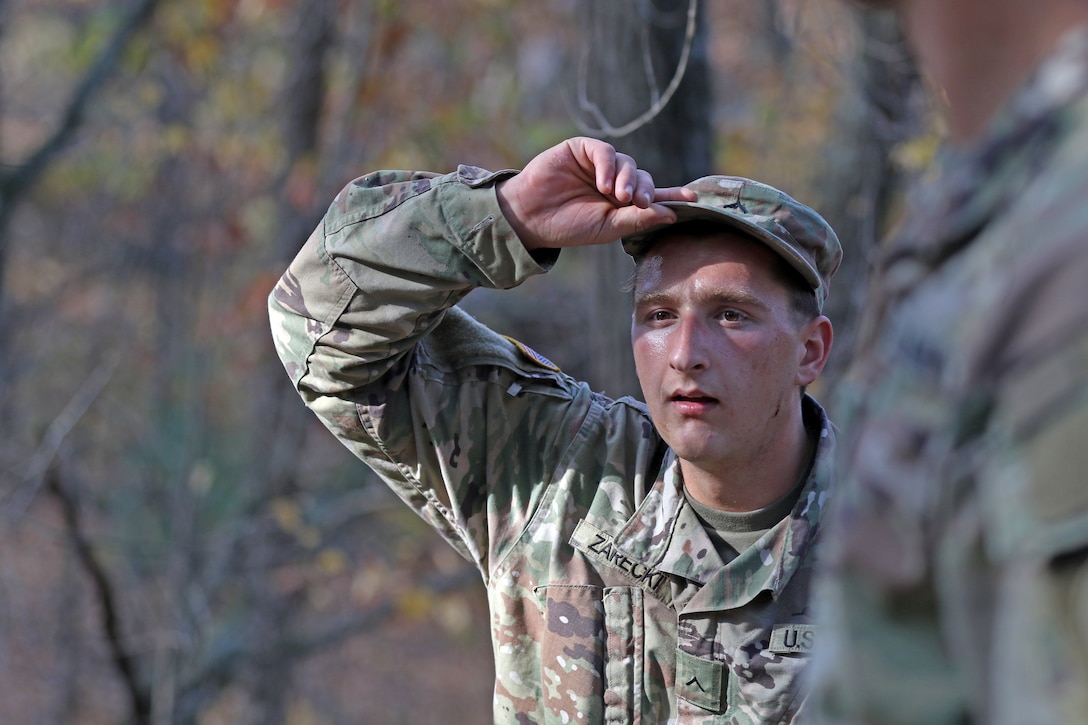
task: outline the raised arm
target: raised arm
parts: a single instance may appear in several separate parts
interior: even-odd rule
[[[270,300],[270,316],[278,353],[303,396],[336,394],[366,384],[382,374],[440,321],[442,313],[475,287],[510,288],[543,271],[556,259],[544,249],[607,243],[644,227],[674,220],[674,213],[655,201],[688,197],[686,189],[654,189],[651,176],[604,141],[577,137],[563,142],[537,155],[521,172],[488,173],[468,166],[445,176],[415,172],[377,172],[353,181],[336,198],[325,217],[273,291]]]
[[[305,402],[343,443],[382,476],[389,486],[486,574],[491,557],[513,541],[538,502],[542,481],[549,480],[586,412],[590,395],[580,385],[522,355],[512,343],[451,308],[475,287],[510,288],[554,263],[558,247],[609,242],[646,226],[674,220],[673,212],[650,199],[686,198],[674,190],[654,190],[650,176],[605,142],[574,138],[540,154],[521,172],[490,173],[468,166],[445,176],[415,172],[377,172],[352,182],[340,194],[269,297],[270,320],[278,354]]]

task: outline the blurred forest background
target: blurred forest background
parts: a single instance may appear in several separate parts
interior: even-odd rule
[[[671,185],[708,173],[744,174],[780,186],[823,212],[839,231],[848,255],[828,304],[837,332],[833,362],[815,392],[828,403],[849,356],[853,320],[864,301],[866,268],[894,214],[904,182],[924,169],[942,133],[891,17],[834,0],[279,0],[0,0],[0,722],[7,724],[217,724],[480,723],[489,721],[493,670],[480,577],[407,512],[304,410],[273,353],[265,309],[266,295],[338,190],[354,177],[381,167],[449,171],[462,161],[490,168],[519,167],[539,151],[575,133],[605,137]],[[623,284],[630,265],[617,248],[566,251],[553,273],[512,292],[477,292],[466,304],[473,313],[611,395],[635,394]]]

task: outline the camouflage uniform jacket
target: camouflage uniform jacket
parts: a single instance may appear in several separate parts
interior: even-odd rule
[[[873,311],[839,419],[844,432],[840,473],[827,544],[821,555],[831,569],[820,589],[821,648],[813,661],[822,723],[1088,723],[1088,231],[1088,34],[1073,32],[975,144],[949,153],[935,182],[920,189],[902,227],[892,240],[872,299]]]
[[[498,207],[493,183],[503,175],[465,166],[450,175],[383,171],[357,180],[343,190],[269,298],[273,336],[288,373],[308,405],[341,441],[373,468],[397,494],[479,569],[488,588],[496,668],[494,719],[502,723],[794,723],[803,701],[796,686],[814,637],[807,606],[814,539],[826,497],[833,440],[831,427],[815,400],[805,399],[806,423],[821,436],[812,471],[793,513],[726,567],[684,496],[674,456],[658,437],[643,405],[630,399],[609,400],[556,370],[548,361],[482,326],[453,305],[474,287],[510,288],[545,268],[524,249]]]

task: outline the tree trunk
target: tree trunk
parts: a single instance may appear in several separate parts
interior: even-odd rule
[[[895,146],[917,135],[924,118],[919,106],[924,100],[924,90],[897,19],[893,12],[855,9],[862,39],[853,66],[853,91],[845,94],[834,127],[839,135],[825,146],[830,152],[823,167],[820,187],[826,195],[818,205],[837,233],[844,247],[844,258],[833,282],[825,311],[835,325],[835,352],[820,382],[828,392],[820,397],[828,403],[852,355],[855,323],[865,300],[869,268],[892,215],[895,201],[905,185],[904,171],[892,161]]]
[[[706,17],[700,0],[657,0],[633,5],[629,0],[601,0],[583,6],[584,43],[575,72],[578,92],[574,109],[587,134],[610,141],[621,151],[634,157],[641,168],[651,171],[658,186],[680,185],[711,172],[713,159]],[[579,251],[591,274],[589,283],[593,285],[592,307],[587,315],[592,354],[592,384],[612,396],[629,395],[641,397],[630,350],[630,298],[624,290],[632,269],[631,261],[616,244]],[[689,11],[695,11],[693,35],[689,35]],[[649,121],[641,124],[639,118],[655,113]],[[670,86],[682,75],[672,94]]]

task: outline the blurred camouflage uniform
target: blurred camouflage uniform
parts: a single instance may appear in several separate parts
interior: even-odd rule
[[[825,502],[833,444],[831,429],[818,403],[805,398],[806,425],[819,442],[814,463],[792,514],[726,566],[684,496],[675,457],[658,436],[643,405],[631,399],[609,400],[562,373],[546,359],[480,325],[454,305],[474,287],[511,288],[552,265],[555,252],[530,257],[499,210],[493,184],[505,176],[463,166],[453,175],[382,171],[357,180],[343,190],[270,297],[271,327],[279,353],[300,394],[336,436],[383,477],[390,487],[479,569],[488,588],[496,665],[495,720],[504,723],[792,723],[802,703],[796,685],[814,639],[807,606],[813,560],[810,553]]]
[[[831,559],[830,578],[820,585],[821,647],[814,662],[821,722],[879,723],[1088,723],[1088,246],[1088,35],[1075,32],[1034,76],[976,144],[942,160],[939,179],[919,191],[882,265],[860,356],[839,423],[849,434],[841,444],[846,478],[839,483],[824,559]]]

